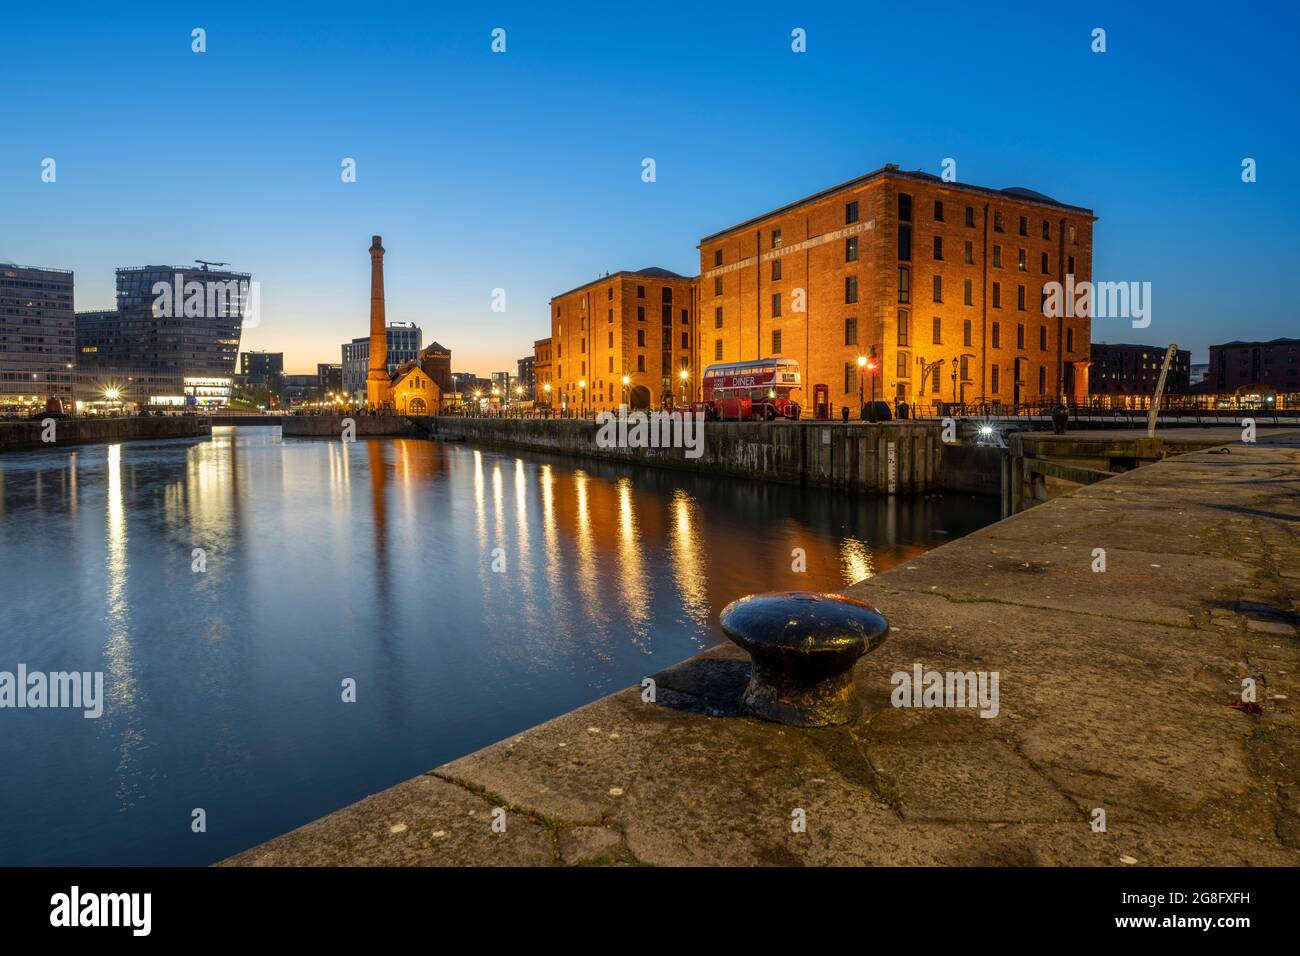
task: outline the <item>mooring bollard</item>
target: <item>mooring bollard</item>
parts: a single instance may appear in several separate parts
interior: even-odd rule
[[[768,593],[737,599],[724,608],[719,619],[725,634],[752,656],[751,676],[741,700],[746,711],[760,719],[797,726],[828,726],[850,722],[861,712],[852,681],[852,669],[856,661],[884,641],[890,625],[878,610],[863,602],[838,594],[793,591]]]

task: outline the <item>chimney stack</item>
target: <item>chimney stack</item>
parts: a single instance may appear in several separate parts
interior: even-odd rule
[[[379,235],[374,235],[369,249],[371,260],[370,345],[369,368],[367,379],[367,402],[373,408],[382,407],[388,399],[390,380],[387,365],[387,341],[383,268],[384,249]]]

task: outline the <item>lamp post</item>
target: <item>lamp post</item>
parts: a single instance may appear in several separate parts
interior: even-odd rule
[[[865,419],[866,411],[864,392],[864,385],[865,369],[867,362],[867,358],[862,355],[858,355],[857,362],[859,369],[859,397],[860,419]]]
[[[621,379],[621,381],[623,392],[623,404],[627,407],[630,403],[630,376],[624,374]]]
[[[871,346],[867,367],[871,373],[872,381],[871,401],[874,403],[876,399],[876,394],[877,372],[879,367],[879,363],[877,359],[875,346]]]
[[[546,407],[546,416],[550,418],[550,400],[551,384],[548,382],[543,384],[543,390],[546,397],[545,403]]]
[[[682,403],[685,408],[688,404],[686,392],[689,375],[688,370],[683,367],[679,372],[679,378],[681,382],[682,394]]]
[[[581,379],[579,383],[580,393],[580,412],[583,418],[585,418],[587,413],[586,406],[586,395],[585,391],[586,387],[586,379]]]
[[[952,374],[953,384],[953,398],[954,404],[964,405],[964,380],[962,383],[962,392],[960,400],[958,394],[958,383],[960,364],[960,358],[965,357],[972,358],[977,357],[972,353],[964,353],[960,356],[954,357],[954,362]]]
[[[921,370],[918,392],[916,399],[919,403],[920,398],[924,393],[925,388],[933,373],[934,377],[934,383],[936,386],[936,394],[939,381],[937,375],[938,369],[944,364],[946,360],[942,358],[931,363],[927,363],[923,356],[917,356],[917,363]]]

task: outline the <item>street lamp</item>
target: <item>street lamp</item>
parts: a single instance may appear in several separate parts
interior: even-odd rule
[[[953,400],[955,404],[964,405],[964,386],[965,382],[962,383],[962,395],[960,401],[958,395],[958,382],[960,366],[960,358],[964,357],[975,358],[974,353],[963,353],[962,355],[954,358],[954,362],[952,374],[953,384]]]
[[[859,396],[860,418],[865,418],[864,379],[867,358],[860,354],[857,359],[857,363],[859,367]]]
[[[878,361],[877,363],[875,346],[871,346],[870,350],[870,354],[865,367],[871,372],[872,378],[872,390],[870,411],[869,418],[872,422],[876,420],[876,411],[875,407],[876,395],[876,388]]]
[[[682,368],[679,372],[679,378],[681,382],[682,392],[682,402],[684,406],[688,404],[686,393],[687,383],[689,376],[688,370],[686,368]]]
[[[580,407],[582,416],[585,418],[586,414],[586,402],[585,393],[586,383],[585,379],[581,379],[579,383],[580,393]]]

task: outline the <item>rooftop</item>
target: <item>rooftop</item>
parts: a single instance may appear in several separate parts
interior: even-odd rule
[[[130,267],[118,267],[115,271],[119,273],[169,272],[176,273],[204,273],[215,276],[230,276],[244,278],[251,278],[251,273],[241,272],[225,269],[209,269],[196,265],[167,265],[161,264]]]
[[[920,170],[902,172],[895,163],[887,165],[862,176],[793,202],[707,236],[700,240],[700,245],[752,226],[775,216],[783,214],[842,192],[856,188],[876,180],[890,177],[924,183],[956,191],[974,193],[990,197],[1072,211],[1094,218],[1091,209],[1063,203],[1034,190],[1019,186],[998,189],[944,180],[940,177]]]
[[[1300,338],[1276,338],[1276,339],[1265,341],[1246,341],[1236,340],[1218,345],[1210,345],[1211,349],[1218,348],[1260,346],[1285,345],[1300,345]]]
[[[551,301],[564,297],[592,286],[612,279],[637,277],[651,279],[690,281],[693,277],[684,276],[660,267],[646,267],[636,271],[624,270],[604,275],[552,297]]]
[[[0,260],[0,270],[33,271],[38,272],[60,274],[72,276],[72,270],[26,265],[21,265],[9,260]]]

